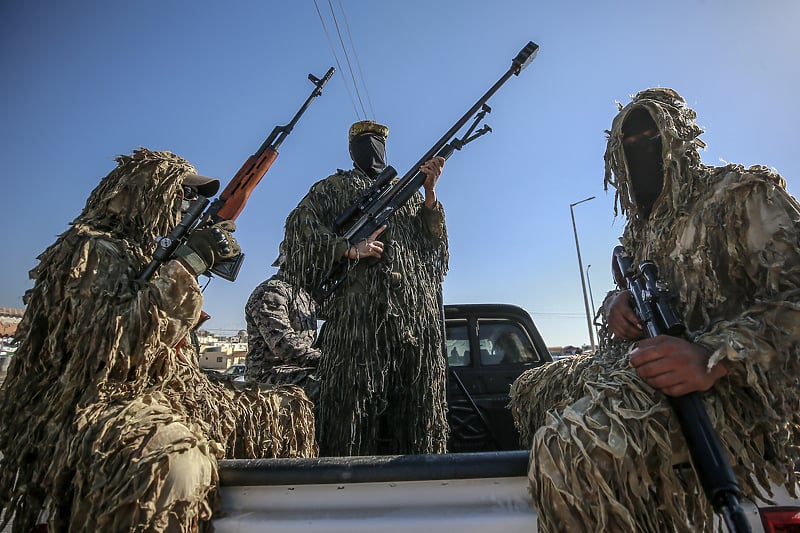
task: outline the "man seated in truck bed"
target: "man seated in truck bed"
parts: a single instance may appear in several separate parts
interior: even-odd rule
[[[525,445],[532,445],[529,478],[534,502],[539,510],[539,531],[711,531],[713,513],[695,477],[680,477],[671,465],[688,459],[686,443],[667,398],[700,391],[745,497],[764,502],[769,496],[759,488],[782,484],[796,497],[795,467],[800,436],[800,204],[786,191],[784,178],[764,166],[708,166],[701,164],[698,149],[703,146],[694,113],[674,90],[661,88],[642,91],[614,119],[606,153],[606,183],[617,188],[616,200],[628,220],[621,242],[635,264],[651,259],[677,299],[673,305],[687,326],[686,338],[661,335],[642,340],[642,323],[632,309],[628,290],[613,291],[604,301],[601,349],[593,356],[578,356],[523,373],[512,389],[513,408]]]

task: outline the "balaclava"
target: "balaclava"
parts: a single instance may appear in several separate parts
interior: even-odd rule
[[[385,142],[388,135],[388,128],[373,121],[361,121],[353,124],[349,132],[349,151],[355,167],[373,179],[387,167]]]
[[[634,200],[644,216],[648,217],[656,200],[661,192],[664,180],[663,169],[661,135],[654,121],[647,110],[643,108],[636,108],[628,115],[622,125],[623,141],[623,147],[630,179],[631,192]]]
[[[611,186],[616,188],[615,215],[620,211],[635,223],[643,223],[648,220],[651,210],[658,211],[665,209],[676,213],[695,193],[695,181],[701,173],[702,165],[698,151],[706,145],[698,136],[704,131],[695,123],[696,113],[686,106],[685,100],[671,88],[652,88],[638,92],[626,106],[619,105],[619,112],[614,119],[610,130],[606,131],[608,142],[605,154],[605,189]]]

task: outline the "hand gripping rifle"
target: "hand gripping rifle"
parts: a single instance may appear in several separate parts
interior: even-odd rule
[[[322,94],[322,89],[336,70],[332,66],[321,80],[309,73],[308,78],[316,87],[288,124],[275,127],[257,151],[249,157],[223,191],[213,202],[201,196],[192,204],[177,227],[167,236],[160,239],[152,259],[139,276],[140,281],[149,280],[163,263],[169,259],[187,235],[198,228],[212,225],[223,220],[235,220],[243,209],[251,194],[278,156],[277,149],[315,98]],[[230,281],[235,281],[244,258],[244,253],[213,266],[209,272]]]
[[[349,244],[354,244],[366,238],[388,221],[395,211],[404,205],[425,182],[426,176],[420,169],[423,163],[434,157],[449,158],[454,152],[473,140],[492,130],[487,124],[475,132],[477,124],[492,110],[486,103],[493,94],[513,75],[517,75],[536,57],[539,46],[532,42],[528,42],[512,61],[511,67],[420,159],[404,176],[396,180],[397,171],[390,165],[375,178],[372,185],[363,191],[358,201],[343,212],[334,222],[333,231],[343,236]],[[320,301],[328,298],[344,280],[348,274],[347,262],[343,261],[329,273],[327,277],[314,292],[315,297]],[[462,138],[450,139],[476,114],[471,126]]]
[[[739,503],[741,491],[731,466],[716,432],[709,419],[699,392],[693,392],[678,397],[666,396],[678,419],[691,456],[692,462],[706,496],[715,510],[722,518],[730,532],[752,532],[746,516]],[[670,293],[667,283],[659,278],[657,266],[651,261],[647,260],[640,263],[637,270],[633,269],[632,260],[620,245],[614,249],[612,267],[617,284],[629,290],[637,313],[645,327],[649,338],[659,335],[682,336],[686,328],[669,301]]]

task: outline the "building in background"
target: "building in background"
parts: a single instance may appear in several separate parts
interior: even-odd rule
[[[17,326],[21,319],[25,309],[9,308],[0,308],[0,386],[5,379],[7,369],[11,359],[16,349],[15,337]]]
[[[197,337],[199,348],[199,366],[204,369],[218,371],[222,371],[235,364],[244,364],[248,348],[247,343],[247,331],[241,330],[235,335],[227,337],[218,336],[201,329],[197,331]]]
[[[13,340],[17,326],[21,320],[24,310],[25,309],[10,308],[0,307],[0,338],[4,343],[9,341],[9,339]]]

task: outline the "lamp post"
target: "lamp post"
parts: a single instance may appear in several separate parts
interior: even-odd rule
[[[587,321],[587,324],[592,352],[596,348],[594,335],[594,331],[592,327],[592,321],[589,308],[589,302],[580,251],[577,231],[574,214],[574,206],[586,202],[595,198],[595,195],[577,202],[569,204],[571,215],[575,241],[582,287]]]
[[[589,271],[591,264],[588,264],[586,270],[586,278],[591,306],[591,310],[592,318],[596,317],[596,310],[593,298],[593,293],[591,284],[590,280]]]

